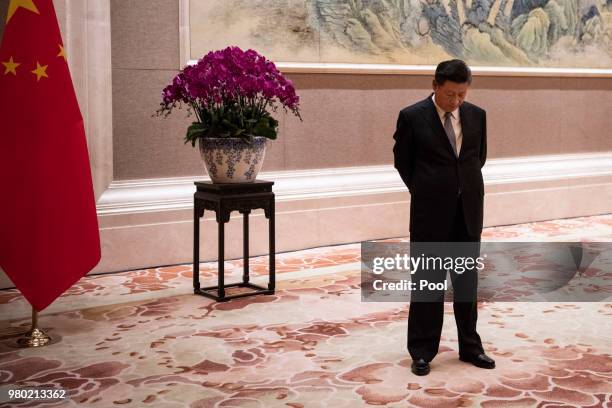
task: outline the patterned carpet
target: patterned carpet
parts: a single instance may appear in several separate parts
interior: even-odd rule
[[[49,405],[33,402],[0,406],[175,407],[331,407],[335,408],[369,406],[406,407],[612,407],[612,303],[480,303],[479,308],[479,329],[486,352],[498,362],[496,370],[482,370],[458,360],[456,331],[450,303],[446,307],[440,353],[433,361],[431,375],[419,378],[410,372],[410,359],[406,349],[406,322],[408,307],[403,303],[368,303],[360,301],[360,244],[349,244],[277,255],[277,293],[273,296],[260,296],[219,303],[191,294],[191,266],[185,265],[86,277],[52,305],[41,317],[41,325],[60,342],[44,348],[23,350],[11,347],[8,339],[0,343],[0,384],[58,385],[70,390],[70,400]],[[483,240],[548,241],[612,241],[612,215],[490,228],[485,231]],[[17,291],[0,291],[0,318],[3,329],[28,326],[30,309]],[[253,282],[266,283],[266,257],[251,259]],[[240,261],[226,262],[227,282],[239,280],[242,265]],[[201,264],[202,285],[214,284],[216,265]]]

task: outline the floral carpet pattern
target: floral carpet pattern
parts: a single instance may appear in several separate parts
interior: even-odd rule
[[[191,293],[191,266],[183,265],[85,277],[41,315],[40,324],[59,342],[40,349],[14,349],[11,337],[0,342],[0,389],[7,386],[61,386],[69,391],[70,399],[59,402],[0,402],[0,407],[59,406],[64,407],[288,407],[292,408],[384,406],[389,407],[612,407],[612,303],[600,302],[554,303],[550,302],[524,303],[496,302],[479,304],[479,330],[486,352],[496,360],[496,370],[482,370],[458,360],[457,339],[451,304],[447,304],[439,355],[431,362],[431,375],[417,378],[410,371],[411,361],[406,349],[407,303],[361,302],[359,243],[277,255],[277,290],[275,295],[248,297],[219,304]],[[612,215],[607,215],[491,228],[486,230],[482,240],[612,241]],[[9,329],[29,326],[29,308],[16,290],[0,291],[0,328]],[[266,283],[267,257],[251,259],[252,281]],[[216,264],[203,263],[200,268],[202,285],[215,284]],[[227,261],[227,282],[240,279],[242,261]]]

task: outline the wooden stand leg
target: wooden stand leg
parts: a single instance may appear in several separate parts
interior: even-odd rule
[[[273,293],[275,289],[275,206],[274,199],[272,197],[270,207],[269,230],[269,280],[268,289]]]
[[[250,278],[249,273],[249,211],[245,211],[243,214],[243,278],[242,276],[243,283],[249,283]]]
[[[220,301],[224,300],[225,295],[224,280],[224,222],[222,221],[218,223],[218,286],[218,296]]]
[[[203,216],[204,210],[197,208],[194,204],[194,228],[193,251],[193,283],[194,293],[198,293],[200,289],[199,272],[199,257],[200,235],[200,218]]]

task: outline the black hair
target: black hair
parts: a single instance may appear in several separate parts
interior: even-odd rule
[[[438,65],[435,72],[435,82],[439,85],[443,85],[447,80],[458,83],[466,83],[471,84],[472,78],[471,70],[463,60],[456,59],[441,62]]]

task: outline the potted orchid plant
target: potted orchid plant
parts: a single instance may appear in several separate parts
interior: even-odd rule
[[[188,128],[185,137],[185,143],[198,144],[204,162],[212,181],[218,183],[232,183],[253,181],[262,165],[267,139],[276,139],[278,131],[278,121],[271,115],[280,107],[300,118],[299,101],[292,82],[284,77],[272,62],[252,49],[245,51],[236,46],[221,50],[209,52],[196,63],[185,67],[162,92],[162,103],[156,114],[166,117],[176,108],[187,107],[189,114],[194,114],[196,119]]]

